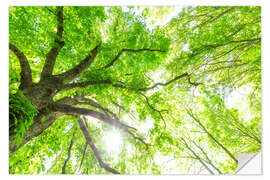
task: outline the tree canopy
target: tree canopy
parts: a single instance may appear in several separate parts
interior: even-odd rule
[[[261,8],[253,6],[205,6],[176,8],[172,6],[168,7],[74,7],[70,6],[60,7],[30,7],[11,6],[9,12],[9,174],[234,174],[237,167],[237,153],[257,153],[261,148]],[[170,17],[173,12],[177,14]]]

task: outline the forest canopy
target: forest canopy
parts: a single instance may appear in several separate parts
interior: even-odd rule
[[[35,7],[25,6],[10,6],[9,11],[9,174],[232,174],[236,173],[238,153],[255,153],[261,150],[261,8],[254,6],[220,6],[176,7],[172,6],[148,7],[137,6],[123,7],[107,7],[39,6]]]

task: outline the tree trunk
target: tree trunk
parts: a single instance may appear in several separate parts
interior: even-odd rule
[[[63,115],[62,113],[56,112],[52,112],[45,116],[45,121],[43,122],[41,122],[39,116],[36,116],[33,123],[29,128],[24,135],[22,144],[18,147],[17,146],[13,141],[14,141],[16,133],[14,132],[15,126],[10,127],[9,130],[9,151],[10,155],[15,152],[21,147],[27,143],[32,139],[35,137],[39,136],[42,132],[48,128],[54,123],[56,119]]]
[[[10,115],[9,124],[9,153],[11,154],[16,151],[22,146],[35,137],[39,136],[42,132],[52,125],[56,119],[63,115],[63,113],[51,111],[50,105],[53,103],[53,97],[56,93],[57,89],[57,87],[59,84],[51,79],[52,80],[46,80],[36,84],[32,84],[31,86],[24,89],[22,91],[25,96],[31,103],[39,112],[39,114],[34,118],[34,122],[33,123],[28,129],[24,135],[22,144],[20,144],[18,148],[14,141],[16,135],[15,128],[15,123],[11,116]],[[45,119],[44,122],[41,122],[41,119],[44,115]]]

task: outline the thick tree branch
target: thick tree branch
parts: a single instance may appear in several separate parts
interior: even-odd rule
[[[142,48],[144,49],[136,49],[138,50],[130,49],[123,49],[119,52],[118,53],[112,61],[100,69],[105,69],[110,67],[114,65],[114,64],[124,52],[130,52],[134,53],[146,51],[151,52],[165,52],[165,51],[158,49]]]
[[[62,168],[62,174],[63,174],[67,173],[65,171],[67,163],[69,160],[71,155],[71,151],[74,141],[73,143],[73,138],[75,133],[73,133],[70,143],[68,150],[68,156],[65,161]]]
[[[62,90],[66,90],[76,88],[82,88],[92,85],[107,84],[112,84],[112,81],[110,80],[101,80],[99,81],[91,81],[79,82],[75,83],[65,84],[60,88]]]
[[[85,105],[89,105],[102,111],[108,116],[112,115],[114,119],[115,120],[119,120],[116,115],[116,114],[111,111],[108,109],[101,106],[101,105],[94,101],[90,99],[83,96],[79,96],[77,95],[73,98],[69,97],[65,97],[55,102],[62,104],[65,104],[74,106],[75,105],[79,105],[83,104]]]
[[[21,147],[31,140],[34,137],[36,137],[40,135],[43,131],[51,126],[55,121],[57,119],[62,116],[63,116],[63,113],[57,112],[51,112],[48,114],[40,114],[36,116],[33,123],[26,132],[23,137],[23,141],[21,145],[19,147],[13,142],[15,138],[16,134],[14,128],[9,128],[9,151],[10,155],[15,152]],[[41,123],[40,124],[42,116],[43,117],[45,117],[45,120]]]
[[[130,128],[135,129],[122,123],[118,120],[112,119],[112,118],[101,113],[100,112],[84,108],[80,108],[69,106],[71,105],[62,104],[54,103],[51,108],[56,111],[59,112],[61,112],[70,115],[81,115],[90,116],[94,118],[98,119],[106,123],[116,127],[131,135],[135,140],[138,140],[147,146],[148,146],[142,139],[136,136],[129,130]]]
[[[83,88],[88,86],[93,85],[108,84],[116,88],[137,91],[138,89],[128,87],[124,85],[123,84],[122,82],[118,81],[117,82],[117,83],[112,81],[112,80],[107,79],[107,80],[91,81],[80,82],[67,84],[62,85],[59,89],[60,90],[66,90],[76,88]]]
[[[84,96],[77,96],[79,95],[75,96],[71,101],[70,99],[70,103],[72,101],[77,101],[72,103],[75,105],[75,104],[77,105],[82,104],[89,105],[100,110],[104,112],[105,115],[109,117],[112,116],[114,120],[115,120],[127,127],[127,128],[136,130],[137,132],[137,129],[133,127],[126,125],[120,122],[120,121],[116,114],[110,110],[106,108],[105,108],[93,100],[92,100],[88,98],[82,97]],[[138,139],[137,137],[136,139]]]
[[[60,78],[58,79],[64,81],[68,82],[79,76],[81,74],[86,71],[89,66],[91,65],[98,53],[98,47],[101,45],[97,45],[94,49],[92,49],[89,55],[87,55],[85,59],[84,59],[77,65],[71,69],[61,74],[55,75],[55,77]]]
[[[110,172],[114,174],[120,174],[119,172],[105,164],[102,159],[99,152],[98,151],[91,137],[90,136],[84,123],[80,118],[78,121],[78,122],[83,133],[89,146],[90,146],[93,152],[99,163],[100,167],[105,169]]]
[[[19,61],[21,68],[20,78],[21,77],[20,83],[21,81],[20,88],[21,89],[25,89],[23,88],[27,87],[33,83],[32,80],[32,74],[30,66],[26,57],[23,52],[19,50],[16,46],[10,43],[9,44],[9,49],[16,55],[19,60]]]
[[[101,106],[101,105],[94,101],[88,98],[82,97],[76,96],[78,97],[74,97],[79,99],[77,100],[81,101],[77,104],[84,104],[89,105],[98,109],[99,109],[104,112],[107,116],[112,116],[114,120],[115,120],[122,124],[116,114],[110,110]],[[130,129],[133,129],[137,131],[137,129],[135,128],[124,124],[124,126],[125,126]],[[134,139],[139,139],[137,138],[136,138]]]
[[[59,7],[59,9],[57,13],[57,23],[58,21],[56,36],[54,40],[54,44],[52,48],[50,50],[46,55],[46,58],[45,63],[43,69],[41,73],[41,80],[45,79],[46,77],[51,75],[53,70],[54,65],[56,60],[57,55],[58,57],[59,52],[64,45],[65,44],[63,40],[62,42],[63,28],[63,7]]]

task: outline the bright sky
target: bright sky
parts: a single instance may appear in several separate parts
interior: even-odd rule
[[[233,91],[230,94],[226,99],[225,101],[225,105],[229,107],[227,108],[235,108],[239,110],[241,112],[245,114],[244,117],[244,121],[247,121],[252,118],[252,115],[250,111],[249,110],[249,105],[247,101],[247,97],[252,91],[253,90],[251,86],[247,85],[241,87],[240,88]]]
[[[153,16],[147,19],[146,20],[147,25],[148,29],[152,30],[153,29],[157,27],[157,26],[161,26],[161,27],[167,24],[172,18],[177,16],[180,11],[185,7],[183,6],[174,6],[172,11],[168,14],[167,15],[164,19],[164,17],[155,17]],[[137,10],[139,12],[136,14],[141,14],[141,13],[143,9],[142,7],[141,9]],[[154,24],[152,24],[152,21],[155,19],[157,19]]]
[[[123,142],[121,132],[120,134],[119,130],[113,129],[105,133],[104,140],[106,148],[107,149],[111,152],[114,153],[116,153],[120,151],[122,143]]]

